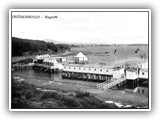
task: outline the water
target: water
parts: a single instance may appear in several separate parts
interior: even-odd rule
[[[74,85],[89,86],[93,87],[95,88],[98,83],[98,82],[87,81],[72,79],[62,79],[62,73],[53,73],[51,74],[46,72],[34,70],[32,69],[28,69],[30,70],[21,70],[20,72],[20,70],[12,72],[12,73],[13,76],[17,76],[21,78],[33,80],[32,79],[39,81],[42,81],[43,83],[45,82],[49,82],[54,81],[52,82],[56,81],[54,82],[65,83]]]
[[[39,71],[36,70],[36,71],[32,69],[28,69],[30,70],[23,70],[19,71],[21,70],[15,71],[13,73],[14,75],[27,78],[38,79],[48,80],[55,81],[61,81],[62,79],[62,78],[61,74],[50,74],[45,72]]]

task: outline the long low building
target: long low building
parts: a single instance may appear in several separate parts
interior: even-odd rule
[[[71,64],[69,65],[65,65],[63,71],[66,72],[64,71],[70,72],[85,73],[97,74],[108,75],[112,75],[113,71],[113,69],[109,69],[105,67],[92,66],[90,65],[91,66],[87,65],[82,65],[72,64],[74,65]]]
[[[148,81],[148,71],[147,69],[139,68],[118,68],[120,69],[107,68],[107,66],[101,66],[83,65],[71,64],[67,64],[69,65],[65,65],[63,71],[62,76],[63,78],[74,79],[88,80],[99,81],[105,81],[105,83],[99,87],[106,89],[105,87],[107,86],[108,88],[110,87],[106,84],[113,84],[111,82],[115,83],[115,85],[122,86],[124,86],[130,89],[133,89],[137,87],[138,85],[139,87],[146,81]],[[120,82],[115,82],[115,80],[118,81]],[[111,85],[111,86],[112,87],[114,85]]]
[[[106,81],[110,82],[112,79],[114,75],[114,78],[118,78],[124,76],[124,68],[122,69],[117,70],[109,68],[108,68],[105,66],[101,66],[85,65],[69,64],[67,65],[65,65],[63,71],[62,76],[63,78],[76,79],[92,80],[95,81]]]

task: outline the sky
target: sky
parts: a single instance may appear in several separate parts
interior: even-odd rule
[[[148,44],[148,13],[146,12],[12,12],[12,36],[14,37],[31,39],[38,40],[48,40],[53,41],[51,40],[67,43],[65,42],[74,43],[90,43],[95,44],[93,43],[100,44]],[[38,18],[23,18],[17,17],[18,15],[25,16],[38,16]]]

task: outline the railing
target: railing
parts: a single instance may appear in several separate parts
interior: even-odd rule
[[[106,81],[97,85],[97,88],[100,89],[106,90],[122,82],[126,80],[126,78],[124,77],[120,78],[116,79],[118,78],[112,78],[110,82]]]

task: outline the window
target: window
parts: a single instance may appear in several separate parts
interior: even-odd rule
[[[71,67],[68,68],[71,69]]]
[[[143,75],[146,73],[142,72],[142,76]]]
[[[75,67],[74,68],[75,70]]]
[[[95,69],[94,69],[95,71],[97,70]]]
[[[99,70],[102,71],[102,69]]]
[[[108,70],[105,71],[108,72]]]
[[[89,70],[91,70],[90,67]]]
[[[85,68],[84,69],[85,71]]]
[[[140,93],[140,90],[138,88],[138,93]]]
[[[142,94],[144,94],[144,89],[142,89]]]
[[[80,67],[79,70],[81,69]]]

